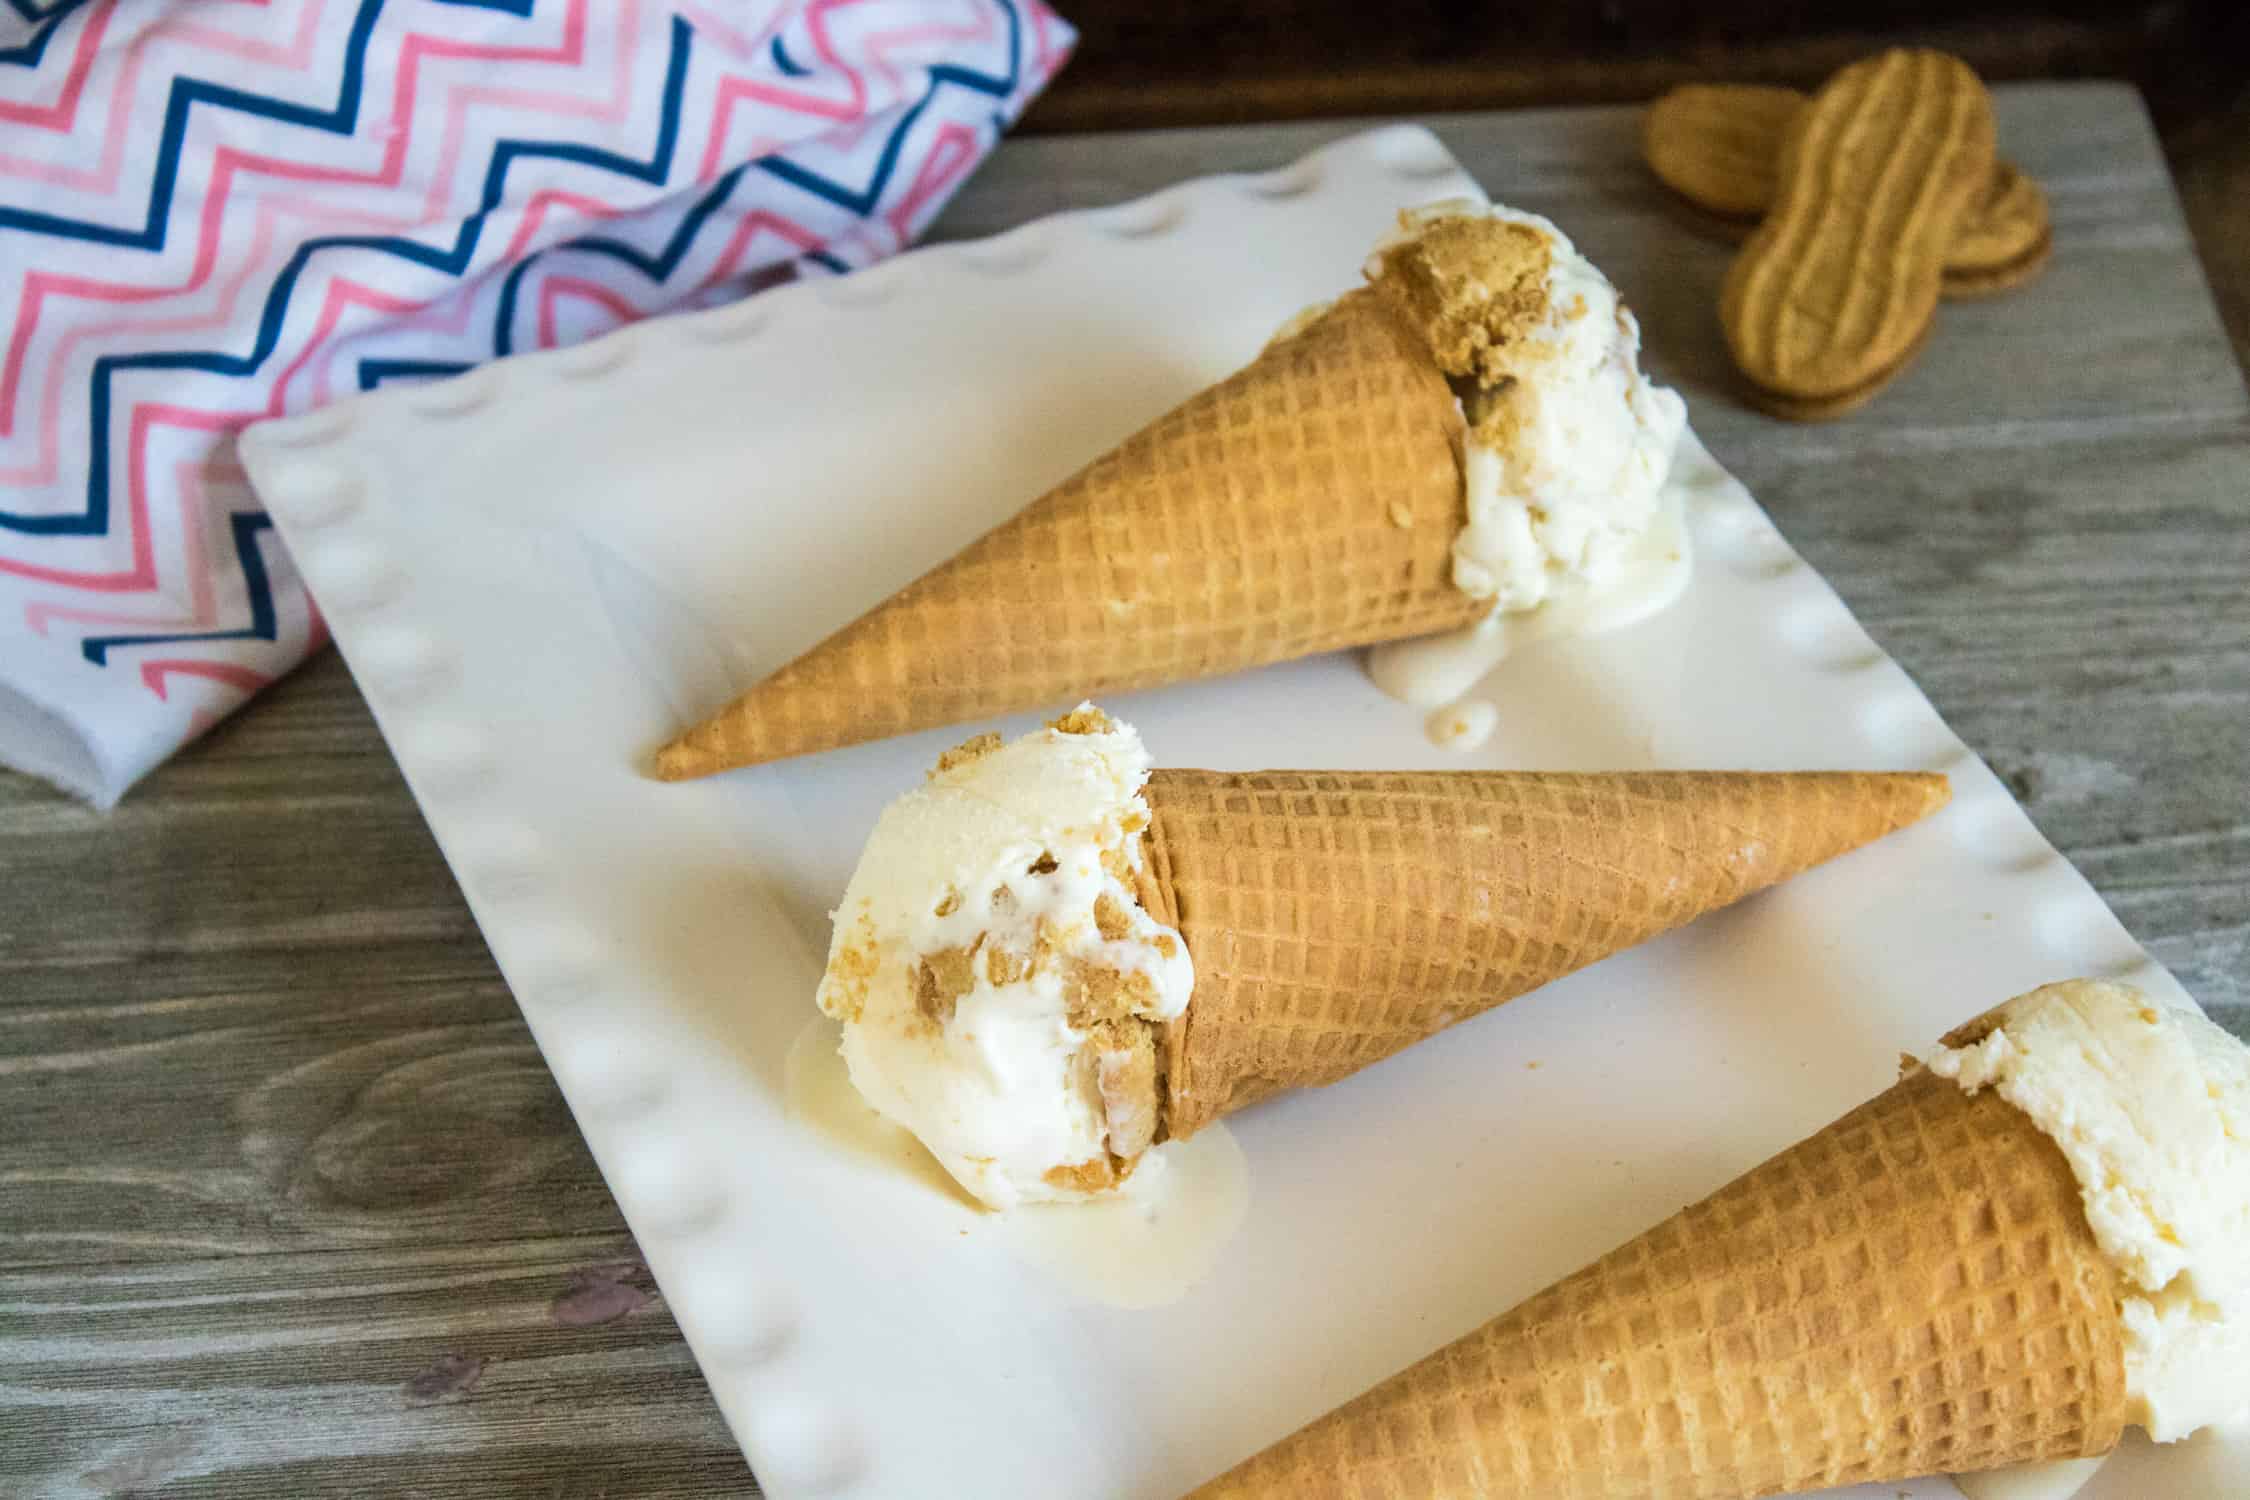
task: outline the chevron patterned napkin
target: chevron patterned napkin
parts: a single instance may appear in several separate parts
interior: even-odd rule
[[[0,299],[13,310],[0,363],[0,758],[105,807],[152,767],[324,643],[324,626],[236,463],[232,434],[244,424],[392,382],[436,377],[512,351],[570,344],[647,314],[726,299],[793,276],[838,274],[909,243],[1063,62],[1074,33],[1038,0],[282,0],[223,5],[177,0],[8,0],[0,12]]]

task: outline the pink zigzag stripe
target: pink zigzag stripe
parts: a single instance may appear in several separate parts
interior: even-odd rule
[[[133,570],[127,573],[83,574],[0,558],[0,571],[42,582],[57,583],[97,592],[141,592],[157,586],[152,538],[147,523],[147,490],[141,480],[148,428],[157,423],[208,432],[226,432],[250,419],[255,413],[210,412],[151,402],[134,408],[128,442],[128,471],[134,476],[127,486],[132,525]]]
[[[178,293],[196,291],[209,274],[232,181],[237,167],[300,180],[394,186],[405,154],[405,135],[393,133],[388,140],[383,162],[372,175],[292,163],[221,148],[217,155],[199,243],[196,271]],[[409,119],[422,55],[489,60],[519,60],[576,64],[583,55],[585,2],[574,0],[562,44],[552,52],[528,48],[482,48],[416,36],[405,41],[393,98],[393,119]],[[113,284],[37,276],[26,289],[0,383],[0,437],[13,432],[16,391],[26,350],[35,333],[47,291],[68,292],[85,300],[146,301],[166,293]],[[433,191],[440,196],[457,162],[460,129],[469,101],[494,97],[519,107],[547,103],[567,113],[589,113],[600,120],[621,117],[630,83],[629,70],[620,64],[609,103],[598,107],[564,96],[466,89],[448,95],[447,158]],[[43,410],[41,454],[30,470],[0,471],[0,481],[39,484],[51,482],[55,471],[55,446],[50,428],[60,402],[51,390]],[[834,54],[823,23],[813,29],[822,56],[852,79],[855,96],[864,102],[866,93],[856,73]],[[814,12],[843,8],[859,0],[816,0]],[[374,221],[379,227],[403,227],[396,221]],[[49,361],[59,381],[62,360]]]
[[[0,154],[0,174],[105,195],[115,191],[131,132],[123,122],[134,106],[137,77],[146,47],[161,35],[200,43],[216,51],[233,52],[252,61],[271,61],[290,71],[301,72],[309,65],[326,0],[309,0],[300,14],[298,30],[286,53],[270,44],[242,39],[222,31],[191,25],[178,13],[135,36],[127,45],[118,76],[110,92],[110,109],[102,133],[103,144],[98,164],[90,169]],[[265,6],[270,0],[233,0],[237,2]]]
[[[979,141],[975,131],[958,123],[948,122],[942,125],[907,191],[885,216],[901,245],[911,239],[914,221],[924,206],[943,197],[979,159]]]
[[[112,8],[104,4],[95,8],[81,32],[60,94],[54,104],[39,106],[0,101],[0,121],[26,125],[60,134],[68,134],[73,125],[79,100],[112,14]]]
[[[324,7],[324,0],[309,0],[300,11],[296,36],[285,45],[245,36],[219,28],[199,25],[189,20],[190,10],[175,10],[154,29],[171,39],[200,46],[207,50],[255,63],[271,63],[290,71],[303,70],[311,58],[318,19]],[[272,0],[235,0],[261,8],[268,6]]]
[[[268,407],[276,415],[285,411],[288,388],[294,377],[320,352],[348,306],[364,307],[379,313],[399,314],[416,312],[428,304],[394,296],[339,276],[328,284],[320,314],[306,342],[294,360],[279,373]],[[327,400],[325,371],[316,380],[316,405]]]
[[[25,607],[25,620],[32,632],[45,637],[50,620],[61,619],[82,624],[144,626],[167,628],[179,625],[210,626],[216,618],[212,576],[208,568],[203,528],[195,523],[194,514],[206,504],[210,493],[203,484],[208,473],[215,489],[220,482],[247,489],[247,476],[237,467],[187,459],[180,461],[174,470],[182,518],[183,564],[191,589],[191,606],[186,618],[174,613],[151,615],[89,609],[48,601],[33,601]],[[145,463],[145,450],[135,448],[129,461],[138,466]]]
[[[774,104],[798,113],[843,122],[864,118],[869,110],[869,94],[862,76],[837,56],[828,36],[826,21],[828,12],[845,8],[861,0],[815,0],[806,8],[805,23],[819,57],[846,77],[850,98],[842,104],[788,88],[730,74],[719,82],[712,104],[713,123],[697,174],[705,179],[715,174],[736,104],[742,100]]]
[[[589,219],[597,221],[615,217],[627,211],[624,207],[610,205],[578,193],[559,189],[543,189],[533,195],[523,211],[523,221],[501,257],[500,264],[513,264],[533,242],[551,206],[561,206],[574,209]]]
[[[733,274],[761,230],[784,241],[800,254],[819,247],[823,242],[819,235],[797,222],[765,210],[755,210],[742,216],[730,238],[694,286],[695,291],[722,282]],[[559,342],[555,305],[561,297],[574,296],[599,303],[623,325],[642,315],[628,300],[599,283],[556,273],[541,283],[538,335],[539,347],[552,348]]]
[[[811,230],[784,216],[761,209],[743,215],[733,235],[725,246],[703,284],[708,285],[721,281],[733,273],[755,236],[762,230],[782,238],[802,253],[820,246],[821,238]]]
[[[165,679],[173,675],[185,675],[208,679],[236,688],[245,695],[254,694],[273,680],[271,675],[237,663],[190,659],[162,659],[142,662],[140,672],[143,682],[160,699],[169,700]]]
[[[277,161],[221,148],[206,205],[195,270],[186,284],[169,292],[183,294],[198,289],[210,274],[233,176],[238,168],[257,169],[271,175],[332,182],[373,182],[381,186],[393,186],[404,155],[404,138],[395,136],[387,146],[384,163],[371,175]],[[22,306],[30,311],[18,319],[4,369],[0,369],[0,437],[12,432],[16,395],[24,358],[48,292],[68,293],[86,300],[146,302],[168,292],[40,275],[27,286]],[[575,0],[562,46],[556,50],[474,48],[433,41],[418,49],[424,38],[408,38],[394,94],[394,118],[410,116],[420,54],[489,58],[508,56],[529,60],[574,62],[582,52],[584,0]],[[58,385],[50,387],[42,404],[40,455],[29,469],[0,471],[0,481],[36,484],[51,483],[56,471],[61,372],[65,361],[59,356],[48,363]],[[467,108],[459,93],[448,100],[449,139],[458,135],[452,124]],[[620,113],[630,80],[622,77],[607,112]],[[224,322],[223,318],[191,324],[167,324],[167,331],[186,332]],[[372,227],[401,228],[399,221],[361,219]],[[584,109],[583,101],[563,100],[570,107]],[[531,96],[520,96],[514,103],[538,102]],[[856,0],[831,0],[832,5],[851,4]],[[113,324],[98,332],[121,331]],[[510,254],[521,250],[522,235]],[[10,566],[0,558],[0,570]]]
[[[909,27],[890,32],[873,32],[859,40],[893,87],[879,101],[870,95],[857,70],[836,51],[825,22],[828,13],[845,9],[862,0],[818,0],[807,12],[807,28],[822,59],[849,78],[860,110],[817,139],[839,153],[853,151],[868,132],[889,126],[886,110],[903,99],[902,75],[889,60],[890,50],[937,38],[985,40],[997,35],[997,20],[991,11],[978,10],[984,27],[952,30],[937,26]],[[700,170],[709,177],[723,154],[724,137],[729,125],[734,100],[725,96],[736,80],[725,80],[714,106],[717,117]],[[760,141],[747,153],[752,159],[772,144]]]
[[[402,321],[394,325],[380,325],[368,332],[376,334],[409,331],[430,331],[457,338],[468,330],[474,308],[474,286],[456,286],[432,299],[404,308]],[[346,335],[327,347],[315,380],[313,406],[323,405],[329,400],[338,366],[361,344],[360,335]],[[381,297],[381,293],[347,282],[343,283],[370,298]]]
[[[146,531],[146,490],[140,473],[148,426],[136,412],[133,431],[135,482],[131,487],[135,492],[136,567],[129,579],[115,575],[102,578],[77,578],[72,575],[0,561],[0,568],[57,582],[72,581],[103,589],[134,587],[153,584],[153,574]],[[306,169],[294,165],[222,150],[219,170],[215,172],[211,201],[215,206],[223,203],[233,170],[238,165],[267,170],[271,175],[303,177],[332,181],[369,180],[368,175],[317,168]],[[711,281],[722,279],[732,268],[760,228],[773,229],[801,248],[807,248],[818,240],[799,226],[760,213],[745,217],[722,257],[720,265],[708,276]],[[963,163],[948,163],[945,172],[934,172],[927,163],[909,193],[911,205],[905,212],[909,214],[931,195],[939,191],[963,168]],[[195,413],[176,408],[151,408],[156,414],[188,418],[187,424],[222,430],[243,421],[250,414]],[[410,38],[400,71],[398,86],[394,91],[394,101],[412,98],[416,60],[414,43],[420,38]],[[198,271],[185,290],[198,286],[209,274],[209,253],[217,214],[206,211],[204,243],[200,248]],[[12,386],[19,371],[21,349],[28,341],[29,329],[19,322],[18,348],[12,350],[7,383]],[[428,51],[454,56],[479,55],[507,51],[511,49],[484,49],[433,45]],[[864,94],[864,87],[828,46],[824,27],[819,39],[824,55],[853,78],[855,89]],[[135,288],[107,288],[118,295],[100,300],[145,300],[154,294]],[[394,173],[400,144],[394,137],[392,148],[386,152],[386,165],[373,175],[379,180]],[[449,121],[459,118],[467,106],[459,95],[449,96]],[[272,410],[279,412],[287,380],[287,375],[275,390]],[[328,328],[317,334],[306,352],[310,352],[333,326],[333,318],[327,318]],[[564,101],[575,111],[589,108],[581,100]],[[854,0],[832,0],[831,5],[818,8],[840,8]],[[465,321],[467,310],[465,299],[455,315]],[[332,290],[329,310],[341,315]],[[270,232],[270,221],[261,215],[260,230]],[[304,363],[302,355],[287,373],[292,374]],[[577,23],[582,15],[582,7],[574,9],[572,21]],[[571,51],[574,38],[566,38],[564,52]],[[520,104],[528,101],[522,96],[515,96],[509,101]],[[64,286],[57,282],[60,290],[78,290],[73,286]],[[0,400],[0,407],[12,407],[12,402]],[[557,60],[550,53],[539,60]],[[574,206],[585,206],[589,200],[579,200]],[[954,126],[955,135],[968,135]],[[367,290],[353,285],[352,290],[362,292]],[[513,49],[520,54],[530,49]],[[967,136],[973,148],[974,136]],[[315,620],[316,634],[321,623]],[[612,107],[618,102],[613,96]]]
[[[75,328],[66,333],[48,363],[39,413],[39,447],[30,466],[0,470],[0,483],[41,485],[53,482],[59,470],[59,423],[70,355],[81,343],[118,334],[193,333],[226,325],[244,288],[255,278],[258,259],[271,244],[275,223],[284,216],[303,217],[312,224],[388,227],[391,222],[331,208],[260,200],[252,227],[252,254],[240,275],[221,288],[219,310],[155,322],[124,320]],[[196,290],[214,268],[217,237],[210,237],[206,254],[185,285],[171,288],[133,289],[38,273],[26,278],[26,303],[35,306],[51,291],[73,293],[94,301],[137,302],[158,300]],[[9,433],[16,389],[28,344],[28,334],[12,342],[4,370],[0,370],[0,436]]]
[[[89,190],[106,196],[115,190],[120,174],[128,135],[122,121],[133,106],[138,73],[149,35],[146,31],[129,42],[110,96],[110,109],[103,131],[103,143],[98,163],[91,169],[0,154],[0,173],[75,190]]]
[[[895,95],[903,91],[906,80],[892,64],[890,52],[910,46],[936,41],[984,42],[998,36],[998,17],[994,7],[972,3],[969,10],[974,22],[966,26],[934,23],[902,28],[891,32],[868,35],[863,44]]]
[[[1033,19],[1033,31],[1035,52],[1034,65],[1042,80],[1051,79],[1069,55],[1073,44],[1065,43],[1058,46],[1053,42],[1053,32],[1060,18],[1046,5],[1035,0],[1030,8]]]
[[[682,0],[676,7],[700,35],[707,35],[735,56],[756,58],[767,44],[784,26],[791,12],[787,4],[771,5],[766,23],[753,37],[746,37],[735,29],[726,17],[701,5]]]
[[[558,303],[565,298],[575,298],[598,305],[615,320],[613,327],[633,321],[638,315],[638,310],[621,296],[599,283],[563,275],[553,275],[545,279],[540,289],[538,317],[538,343],[540,348],[554,348],[559,342]]]
[[[0,437],[14,431],[15,396],[27,347],[35,334],[43,301],[50,290],[93,301],[139,302],[198,290],[211,273],[234,175],[239,168],[293,180],[396,186],[405,156],[405,135],[396,133],[388,140],[383,163],[371,174],[271,159],[223,147],[217,152],[202,223],[195,269],[185,286],[161,290],[38,275],[28,279],[4,369],[0,369]],[[407,38],[394,91],[393,118],[410,118],[420,58],[424,54],[484,58],[507,56],[543,61],[576,61],[568,46],[558,53],[537,53],[530,49],[474,48],[416,36]],[[0,482],[46,484],[55,476],[58,446],[54,426],[59,414],[63,358],[47,361],[53,383],[42,404],[41,452],[30,469],[0,471]],[[381,230],[411,227],[411,221],[352,214],[353,220]],[[585,0],[575,0],[567,29],[582,40]],[[218,325],[223,319],[170,327],[167,331],[186,332]],[[463,107],[457,94],[448,98],[448,121]]]
[[[637,0],[625,0],[618,8],[620,24],[609,99],[598,104],[570,95],[466,85],[449,94],[445,132],[422,217],[433,220],[444,212],[465,131],[468,103],[490,103],[529,110],[544,109],[557,116],[587,118],[606,125],[620,120],[629,105],[632,53],[629,42],[637,17]],[[558,63],[574,69],[584,61],[586,8],[583,0],[577,0],[565,21],[563,42],[552,52],[535,49],[479,49],[433,39],[428,50],[432,57],[456,58],[470,55],[480,60]],[[393,110],[392,122],[412,119]]]

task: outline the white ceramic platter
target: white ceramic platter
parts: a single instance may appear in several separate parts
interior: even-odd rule
[[[1160,411],[1249,358],[1284,317],[1354,281],[1364,251],[1404,205],[1475,189],[1433,136],[1402,127],[1351,137],[1271,176],[1216,178],[706,312],[253,429],[243,457],[322,606],[727,1417],[771,1495],[1170,1497],[1582,1263],[1886,1086],[1898,1057],[1983,1007],[2048,979],[2092,973],[2181,996],[1737,485],[1706,463],[1688,475],[1699,576],[1680,606],[1622,635],[1537,648],[1493,676],[1501,729],[1470,761],[1448,756],[1342,656],[1115,701],[1164,763],[1228,768],[1342,766],[1944,768],[1957,800],[1941,817],[1696,927],[1479,1019],[1339,1087],[1262,1106],[1234,1125],[1250,1165],[1247,1216],[1204,1280],[1168,1306],[1126,1311],[1030,1270],[957,1202],[784,1116],[783,1057],[806,1023],[833,904],[877,810],[962,732],[940,732],[680,786],[645,778],[645,755],[678,725],[807,646]],[[2093,1494],[2237,1495],[2206,1449],[2113,1462]]]

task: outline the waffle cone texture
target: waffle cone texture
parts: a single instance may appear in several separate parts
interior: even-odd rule
[[[1279,1091],[1337,1081],[1451,1025],[1916,821],[1948,800],[1947,781],[1934,774],[1812,773],[1217,772],[1157,769],[1148,782],[1140,898],[1149,912],[1181,933],[1196,971],[1189,1007],[1160,1034],[1164,1130],[1174,1139]]]
[[[2105,1453],[2120,1439],[2127,1400],[2117,1278],[2087,1226],[2078,1185],[2058,1147],[2014,1106],[1917,1070],[1879,1097],[1703,1201],[1197,1490],[1191,1500],[1420,1500],[1731,1500]]]
[[[1425,345],[1369,292],[1352,292],[1302,333],[1273,345],[1246,369],[1168,412],[957,555],[819,644],[657,754],[657,774],[676,779],[1082,698],[1129,691],[1465,625],[1487,609],[1451,583],[1451,545],[1465,521],[1458,405]]]

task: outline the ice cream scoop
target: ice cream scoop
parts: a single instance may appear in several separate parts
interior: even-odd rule
[[[2250,1050],[2200,1014],[2162,1007],[2124,986],[2081,981],[2047,986],[2011,1002],[1932,1054],[1928,1067],[1972,1094],[1988,1087],[2030,1117],[2061,1149],[2080,1185],[2088,1224],[2120,1277],[2129,1419],[2159,1441],[2175,1441],[2202,1428],[2250,1420]]]
[[[1917,820],[1946,800],[1945,779],[1926,774],[1824,773],[1218,772],[1151,768],[1137,733],[1088,705],[1012,745],[984,735],[960,748],[881,816],[840,907],[820,1005],[844,1022],[843,1051],[856,1087],[873,1107],[915,1133],[970,1192],[994,1207],[1102,1193],[1131,1175],[1147,1151],[1282,1090],[1334,1082],[1466,1018]]]
[[[838,910],[819,1006],[844,1023],[842,1048],[854,1085],[874,1108],[915,1133],[962,1186],[990,1207],[1069,1199],[1113,1187],[1131,1173],[1156,1133],[1153,1025],[1181,1014],[1192,990],[1193,970],[1180,935],[1149,917],[1136,898],[1149,760],[1135,731],[1088,707],[1008,745],[986,734],[946,754],[924,784],[895,800],[879,819]]]

